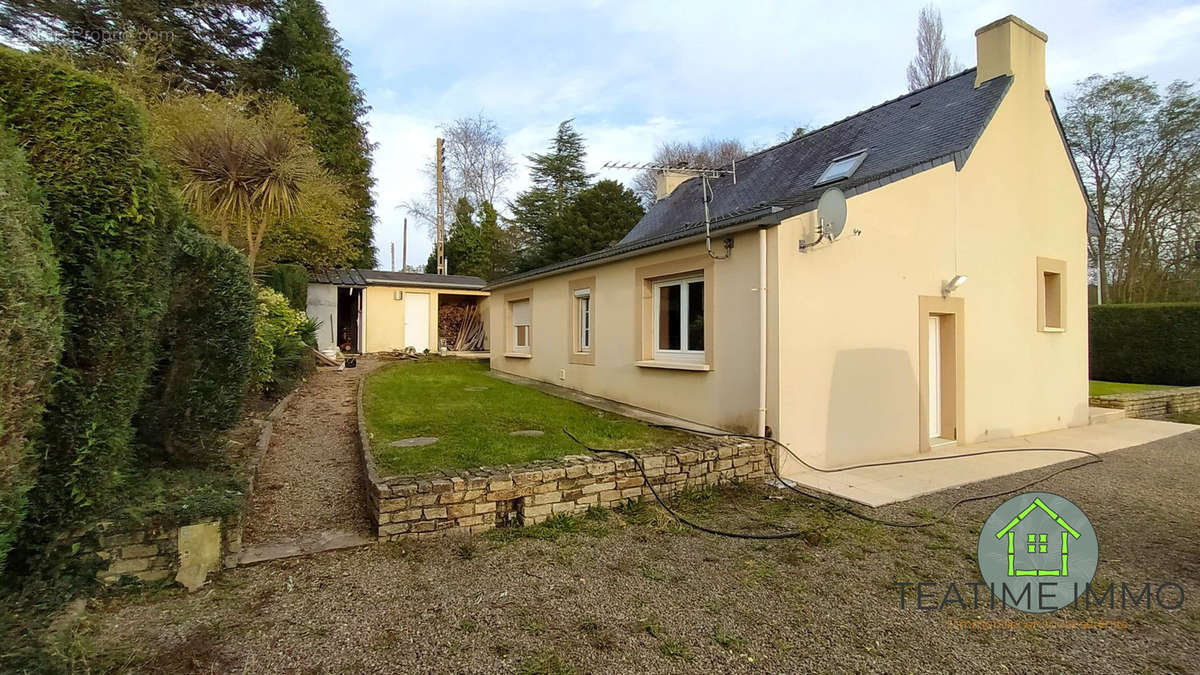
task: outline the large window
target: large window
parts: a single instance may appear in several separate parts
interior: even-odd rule
[[[530,352],[531,336],[531,314],[530,303],[528,299],[511,302],[512,330],[512,351],[520,353],[526,353]]]
[[[592,339],[591,294],[590,289],[579,289],[574,292],[578,335],[576,337],[576,351],[586,353],[591,351]]]
[[[654,359],[664,361],[686,361],[703,362],[705,355],[704,281],[702,276],[653,283]]]

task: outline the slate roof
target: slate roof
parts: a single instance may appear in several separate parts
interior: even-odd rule
[[[714,196],[709,205],[712,231],[763,218],[774,221],[815,208],[815,202],[826,189],[837,186],[849,197],[953,160],[961,168],[1001,102],[1013,79],[1003,75],[975,87],[974,67],[935,84],[878,105],[794,139],[750,155],[736,163],[736,185],[731,175],[710,181]],[[704,231],[700,179],[691,179],[678,186],[668,197],[652,205],[643,218],[621,241],[608,249],[494,281],[493,287],[693,236]],[[814,184],[832,160],[860,150],[867,150],[866,158],[851,177],[814,188]]]
[[[365,286],[366,282],[359,271],[353,268],[346,269],[336,268],[321,270],[310,273],[310,283],[320,283],[337,285],[342,286]]]
[[[474,290],[482,290],[487,283],[479,277],[462,275],[444,275],[387,271],[381,270],[359,270],[354,268],[322,270],[312,273],[309,280],[313,283],[325,283],[347,286],[385,285]]]

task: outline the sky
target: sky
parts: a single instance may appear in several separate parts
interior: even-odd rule
[[[916,16],[924,2],[812,2],[793,0],[660,0],[609,2],[602,0],[324,0],[333,27],[340,33],[369,106],[369,137],[373,141],[378,223],[375,234],[380,269],[391,267],[389,245],[395,242],[399,269],[403,218],[409,217],[408,264],[423,265],[433,245],[428,226],[415,220],[400,205],[420,198],[429,187],[422,169],[433,154],[438,124],[481,114],[496,121],[520,170],[506,192],[509,199],[528,186],[528,154],[545,150],[559,123],[572,117],[587,143],[589,171],[630,184],[634,172],[600,168],[606,161],[648,161],[660,142],[736,137],[753,149],[784,141],[796,127],[817,128],[906,92],[905,68],[915,53]],[[1047,81],[1061,108],[1076,82],[1092,74],[1123,72],[1147,76],[1163,84],[1175,79],[1200,80],[1200,2],[1070,2],[973,0],[940,3],[948,47],[964,69],[975,66],[974,30],[1011,13],[1047,33]]]

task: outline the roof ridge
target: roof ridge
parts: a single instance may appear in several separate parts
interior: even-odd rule
[[[761,154],[772,151],[789,144],[800,141],[833,127],[888,105],[916,95],[977,70],[977,67],[971,67],[921,88],[884,101],[807,132],[801,135],[762,149],[748,155],[736,161],[741,162]]]

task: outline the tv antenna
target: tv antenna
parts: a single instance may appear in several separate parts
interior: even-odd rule
[[[719,256],[714,253],[712,247],[710,210],[709,205],[714,196],[710,181],[726,176],[732,176],[734,186],[737,182],[735,159],[728,169],[721,168],[661,165],[650,163],[610,162],[604,163],[603,168],[642,171],[648,170],[664,175],[668,173],[681,174],[701,178],[702,199],[704,210],[705,239],[707,253],[712,259],[721,260],[728,258],[733,244],[732,237],[724,240],[725,253]]]

